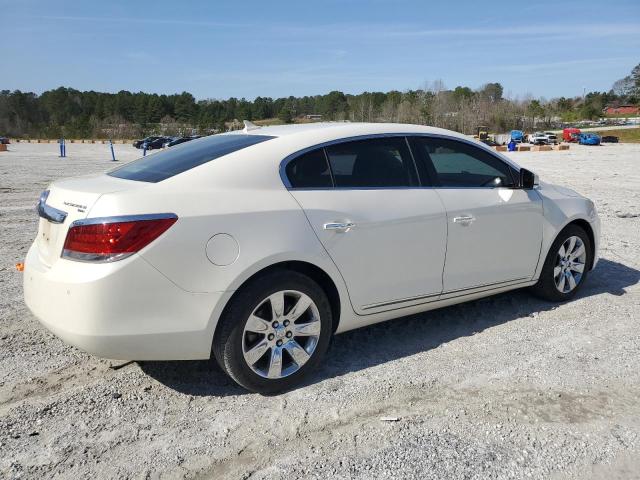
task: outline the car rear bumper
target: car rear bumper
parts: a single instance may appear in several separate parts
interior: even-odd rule
[[[211,316],[223,293],[192,293],[179,288],[138,255],[114,263],[92,264],[60,259],[50,268],[40,260],[36,246],[32,245],[25,260],[24,277],[24,295],[27,306],[46,328],[66,342],[92,354],[106,358],[136,360],[168,360],[209,358],[215,322]]]

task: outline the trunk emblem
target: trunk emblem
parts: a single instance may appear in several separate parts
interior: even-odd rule
[[[87,206],[85,205],[76,204],[71,202],[64,201],[63,204],[67,206],[77,208],[79,213],[80,212],[82,213],[86,210]]]

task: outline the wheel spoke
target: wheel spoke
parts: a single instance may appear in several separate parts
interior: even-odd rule
[[[284,292],[280,291],[271,295],[269,298],[271,306],[272,312],[272,320],[275,320],[283,315],[284,307]]]
[[[570,268],[571,270],[579,273],[583,273],[584,271],[584,264],[575,262],[571,264]]]
[[[294,321],[300,317],[303,313],[307,311],[312,302],[311,298],[303,294],[296,303],[287,315],[287,318],[292,321]]]
[[[567,276],[567,278],[569,285],[569,291],[573,290],[576,286],[576,282],[574,277],[570,272]]]
[[[250,366],[254,365],[265,353],[269,349],[268,340],[264,339],[257,344],[248,351],[243,354],[247,362]]]
[[[560,247],[558,254],[561,259],[562,259],[566,256],[566,252],[564,244]]]
[[[572,252],[571,257],[572,259],[576,259],[580,257],[584,254],[585,250],[584,244],[580,244],[580,245],[576,247],[576,249]]]
[[[568,239],[568,245],[566,249],[566,251],[568,254],[572,254],[576,244],[576,237],[573,236]]]
[[[268,375],[267,373],[268,378],[280,378],[282,373],[282,347],[274,347],[271,351],[270,363],[269,364]]]
[[[294,340],[290,340],[292,341],[287,342],[284,346],[295,362],[300,368],[303,365],[308,361],[310,357],[300,344]]]
[[[248,320],[246,324],[245,330],[256,333],[265,333],[270,329],[270,324],[268,321],[258,317],[255,315],[251,315]]]
[[[553,274],[555,279],[556,277],[556,280],[561,273],[562,269],[560,266],[556,266],[554,269]]]
[[[557,285],[557,287],[559,291],[564,293],[565,282],[566,280],[566,275],[562,274],[558,280]]]
[[[313,322],[298,324],[294,325],[293,332],[294,336],[316,336],[320,335],[321,327],[321,321],[315,321]]]

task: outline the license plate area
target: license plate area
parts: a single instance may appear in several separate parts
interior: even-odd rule
[[[54,224],[45,219],[41,218],[38,233],[38,249],[40,257],[44,264],[48,266],[51,266],[55,260],[58,240],[58,234],[63,226],[59,224]]]

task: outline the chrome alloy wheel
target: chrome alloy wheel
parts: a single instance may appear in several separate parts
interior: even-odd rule
[[[556,263],[553,271],[556,288],[562,293],[568,293],[575,289],[582,279],[585,267],[587,255],[586,249],[583,241],[577,236],[572,236],[563,242],[557,254]]]
[[[260,302],[246,322],[242,338],[243,356],[248,366],[257,374],[264,378],[275,379],[287,377],[301,368],[310,358],[318,343],[321,330],[320,314],[316,305],[308,295],[294,290],[277,291]]]

